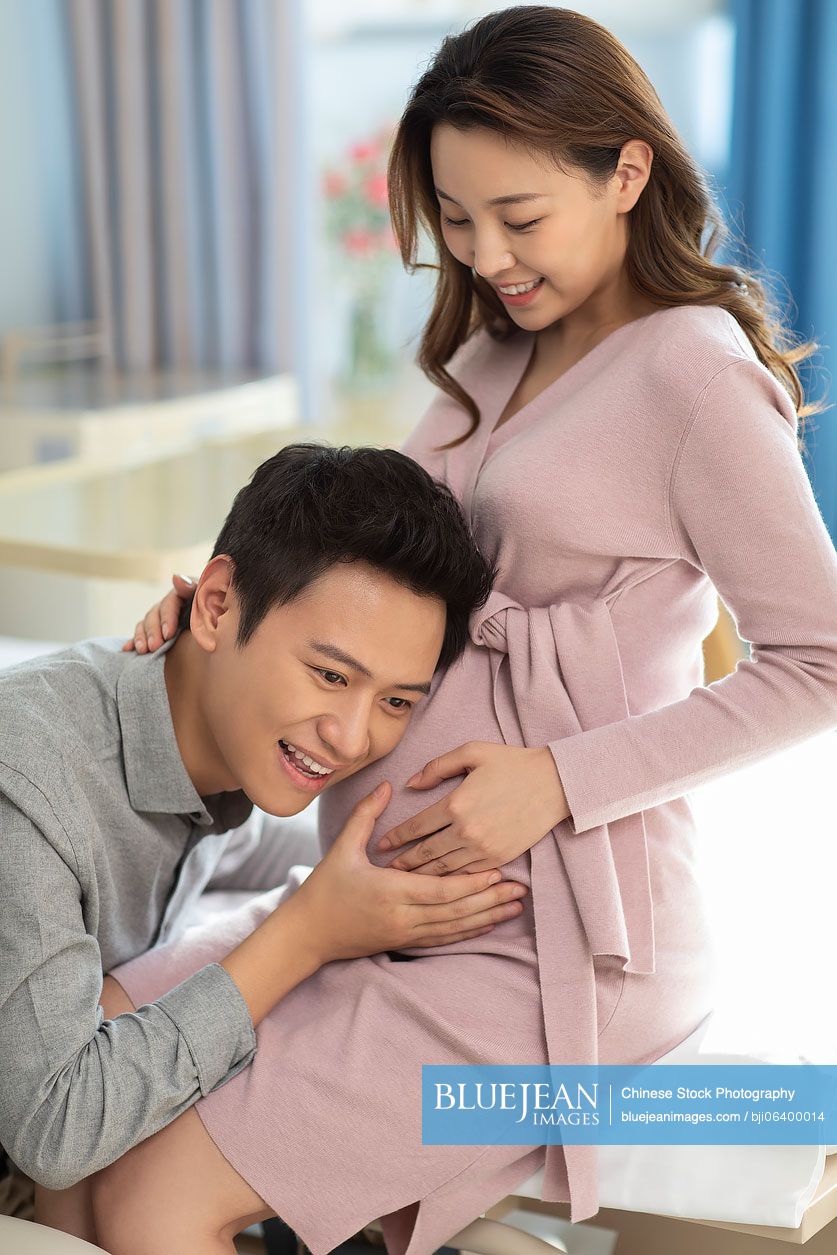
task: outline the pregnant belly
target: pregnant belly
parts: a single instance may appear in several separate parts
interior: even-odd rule
[[[494,710],[491,657],[488,651],[470,644],[461,660],[447,671],[436,675],[430,694],[416,706],[401,742],[389,755],[323,792],[319,802],[320,843],[324,853],[339,834],[355,804],[385,779],[392,785],[392,800],[377,822],[367,849],[370,861],[385,866],[398,855],[392,851],[377,852],[377,845],[383,833],[425,809],[460,784],[463,777],[456,777],[431,790],[406,789],[403,783],[433,757],[473,740],[504,742]]]

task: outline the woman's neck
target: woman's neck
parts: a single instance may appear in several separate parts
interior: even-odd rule
[[[537,333],[535,356],[552,360],[558,356],[579,357],[592,349],[611,332],[628,323],[662,308],[639,293],[622,279],[588,299],[584,304]]]

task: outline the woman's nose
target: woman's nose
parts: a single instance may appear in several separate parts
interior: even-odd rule
[[[475,246],[474,257],[472,267],[477,273],[490,282],[500,282],[503,275],[513,269],[515,262],[513,257],[507,249],[498,244],[488,241],[484,244]]]

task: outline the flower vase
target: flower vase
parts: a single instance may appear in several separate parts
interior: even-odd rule
[[[391,383],[394,364],[392,351],[386,341],[383,323],[384,300],[380,289],[358,290],[352,304],[350,328],[349,369],[345,382],[349,392],[366,392],[383,390]]]

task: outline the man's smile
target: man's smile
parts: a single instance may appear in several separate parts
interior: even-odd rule
[[[312,759],[302,751],[280,739],[277,743],[279,760],[292,783],[310,793],[320,791],[336,772],[337,768],[328,768]]]

